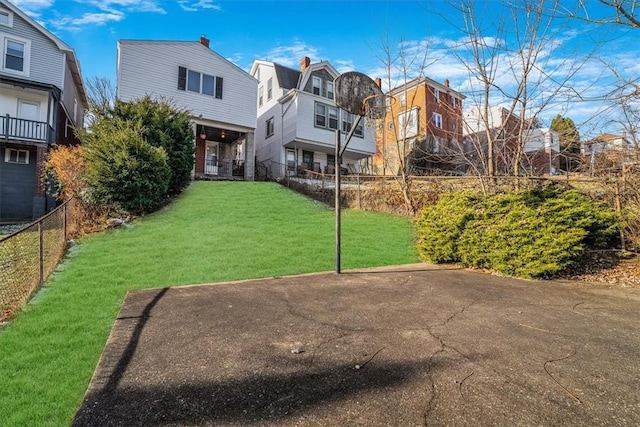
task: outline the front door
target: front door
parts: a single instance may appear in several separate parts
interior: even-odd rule
[[[218,166],[219,146],[218,142],[206,141],[205,160],[205,166],[204,170],[206,175],[218,175]]]

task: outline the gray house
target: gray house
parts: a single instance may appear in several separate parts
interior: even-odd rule
[[[65,145],[77,143],[72,128],[82,125],[88,104],[79,65],[74,50],[8,1],[0,0],[0,46],[2,50],[2,59],[0,63],[0,223],[35,220],[54,207],[55,201],[47,196],[42,180],[43,162],[49,149],[55,144]]]

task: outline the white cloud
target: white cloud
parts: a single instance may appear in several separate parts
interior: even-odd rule
[[[218,4],[217,4],[212,0],[201,0],[197,1],[183,0],[178,0],[178,3],[182,9],[188,12],[192,12],[199,11],[205,9],[220,10],[223,8]]]
[[[305,56],[311,57],[312,62],[318,62],[319,51],[317,48],[299,40],[294,40],[292,44],[287,46],[278,46],[268,51],[264,56],[267,60],[286,66],[293,68],[297,68],[300,60]]]
[[[110,22],[117,22],[123,20],[125,17],[124,13],[118,12],[109,13],[105,12],[106,13],[86,13],[77,18],[67,17],[63,17],[49,22],[53,27],[59,30],[63,29],[67,31],[75,32],[80,30],[82,26],[89,25],[104,25]]]
[[[53,4],[55,0],[13,0],[13,4],[15,5],[27,14],[33,18],[37,19],[41,17],[41,12],[42,10],[50,8]]]
[[[340,59],[332,61],[332,64],[341,74],[350,71],[354,71],[356,68],[354,62],[351,60],[341,60]]]
[[[93,6],[101,10],[107,12],[146,12],[166,14],[166,12],[162,7],[160,2],[156,0],[75,0],[83,4]]]

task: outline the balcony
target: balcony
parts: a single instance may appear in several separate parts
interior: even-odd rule
[[[0,138],[6,141],[11,140],[15,140],[41,143],[45,143],[49,142],[49,138],[53,135],[53,129],[48,123],[12,117],[8,115],[0,117]]]

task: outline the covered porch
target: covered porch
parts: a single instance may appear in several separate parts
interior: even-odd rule
[[[253,132],[203,124],[195,124],[196,138],[196,152],[194,178],[204,180],[253,180]]]

